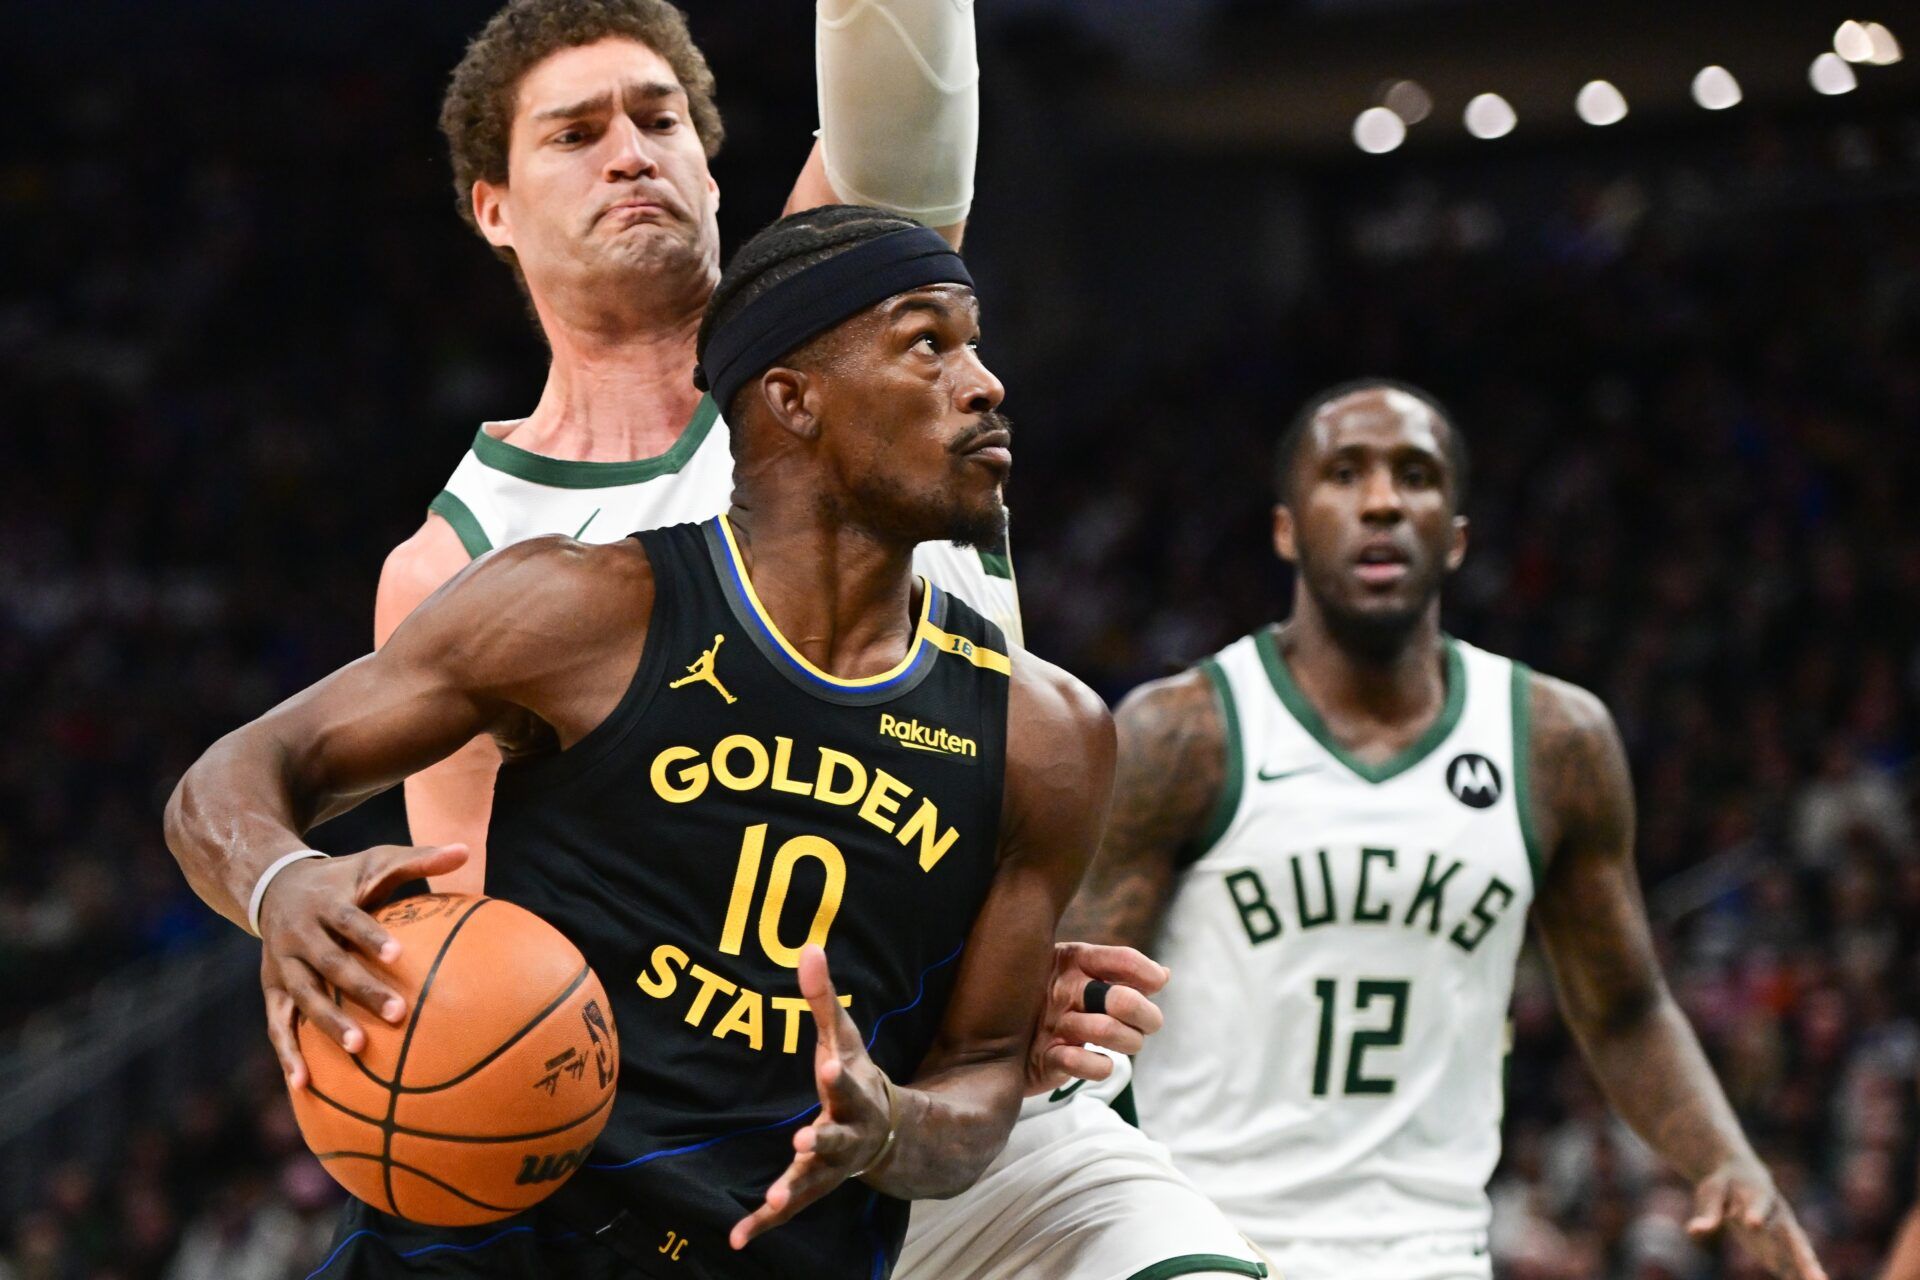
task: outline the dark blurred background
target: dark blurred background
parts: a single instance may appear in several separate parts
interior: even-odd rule
[[[1451,402],[1475,449],[1474,549],[1447,602],[1451,631],[1600,691],[1623,725],[1640,793],[1642,871],[1670,975],[1753,1134],[1840,1280],[1872,1276],[1914,1187],[1920,883],[1914,750],[1920,686],[1920,82],[1918,13],[1827,4],[1568,4],[1537,0],[981,0],[984,114],[979,195],[967,242],[1020,441],[1013,540],[1032,646],[1116,697],[1284,611],[1289,585],[1267,546],[1270,445],[1307,392],[1362,372],[1416,380]],[[0,848],[0,1280],[300,1280],[319,1263],[337,1191],[299,1143],[261,1033],[253,947],[190,895],[160,839],[159,809],[178,774],[215,737],[370,646],[372,590],[384,552],[413,529],[481,419],[518,417],[537,399],[545,355],[506,273],[457,219],[435,112],[445,76],[492,4],[27,3],[11,6],[0,50]],[[1755,1273],[1683,1242],[1686,1194],[1606,1115],[1528,957],[1517,990],[1506,1158],[1495,1185],[1498,1274],[1518,1280],[1690,1280]],[[774,217],[811,141],[812,7],[796,0],[691,0],[692,23],[718,74],[730,141],[716,165],[729,244]],[[392,796],[336,824],[315,842],[345,850],[399,830]],[[1470,137],[1462,112],[1491,92],[1517,121],[1503,137]],[[1480,100],[1473,121],[1498,134],[1502,105]]]

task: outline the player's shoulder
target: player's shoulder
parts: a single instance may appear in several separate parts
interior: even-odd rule
[[[1619,733],[1609,709],[1597,694],[1577,684],[1529,669],[1524,674],[1531,741],[1534,754],[1603,748],[1619,740]]]
[[[464,569],[471,559],[459,536],[445,519],[431,513],[416,532],[393,548],[384,560],[376,590],[375,613],[375,641],[380,645],[415,608]]]
[[[1040,743],[1078,741],[1110,752],[1114,735],[1113,718],[1102,698],[1078,677],[1017,644],[1010,644],[1009,732]]]
[[[641,539],[629,538],[609,543],[588,543],[560,533],[528,538],[487,553],[474,562],[468,573],[493,591],[504,592],[537,605],[589,600],[596,593],[653,588],[653,569]]]
[[[1151,769],[1179,772],[1198,768],[1217,769],[1227,732],[1220,690],[1201,664],[1144,683],[1127,693],[1114,713],[1125,758],[1134,763],[1151,762]]]
[[[1594,846],[1631,856],[1630,833],[1633,821],[1632,779],[1622,737],[1605,703],[1592,691],[1562,679],[1526,671],[1529,744],[1526,748],[1530,764],[1533,817],[1547,850],[1558,850],[1568,838],[1590,837]]]

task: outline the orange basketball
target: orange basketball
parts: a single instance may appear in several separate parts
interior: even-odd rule
[[[408,1017],[397,1027],[354,1007],[369,1043],[356,1057],[302,1019],[297,1032],[311,1079],[307,1089],[290,1091],[304,1140],[337,1181],[374,1208],[427,1225],[458,1226],[486,1223],[530,1207],[551,1193],[584,1162],[610,1115],[619,1053],[606,994],[577,948],[544,920],[513,904],[485,897],[433,894],[396,901],[375,914],[402,947],[402,954],[387,974],[410,1003]]]

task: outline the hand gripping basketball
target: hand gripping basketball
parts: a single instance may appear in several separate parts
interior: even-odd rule
[[[408,881],[449,872],[467,861],[465,844],[430,847],[381,846],[356,854],[292,863],[274,879],[260,906],[261,976],[270,1039],[291,1088],[305,1088],[308,1076],[295,1033],[295,1015],[302,1014],[349,1053],[360,1053],[367,1035],[343,1007],[335,1005],[327,993],[327,983],[370,1013],[398,1025],[405,1017],[406,1001],[370,969],[361,957],[390,964],[399,954],[399,944],[368,913]]]
[[[866,1053],[856,1026],[836,997],[824,951],[815,944],[803,948],[798,970],[801,993],[807,1000],[816,1025],[815,1078],[821,1106],[813,1121],[794,1134],[795,1159],[769,1189],[761,1207],[735,1224],[729,1236],[732,1247],[739,1250],[757,1236],[785,1222],[858,1173],[874,1173],[890,1160],[899,1131],[901,1095]]]
[[[1104,1080],[1114,1068],[1109,1059],[1084,1047],[1090,1043],[1120,1054],[1135,1054],[1163,1024],[1163,1016],[1150,997],[1164,987],[1170,972],[1135,949],[1076,942],[1057,943],[1042,1022],[1033,1039],[1028,1056],[1026,1095],[1031,1096],[1056,1090],[1072,1079]],[[1096,993],[1103,996],[1100,1009],[1089,1008],[1088,988],[1097,982]]]

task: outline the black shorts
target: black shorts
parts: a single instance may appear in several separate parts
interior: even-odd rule
[[[576,1229],[550,1211],[538,1209],[481,1227],[445,1228],[424,1226],[391,1216],[350,1197],[323,1260],[318,1258],[306,1280],[607,1280],[661,1280],[671,1274],[630,1260],[643,1250],[640,1241],[622,1241],[625,1257],[594,1231]]]

